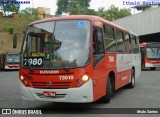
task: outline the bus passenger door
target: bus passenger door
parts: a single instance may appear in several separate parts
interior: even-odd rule
[[[141,68],[144,68],[145,66],[145,58],[144,60],[145,56],[145,48],[143,47],[140,48],[141,54]]]
[[[135,68],[135,78],[138,78],[140,76],[141,68],[141,60],[139,46],[139,40],[137,36],[131,34],[132,49],[132,63]]]
[[[131,41],[130,34],[126,32],[123,32],[124,39],[125,51],[124,57],[125,67],[124,72],[122,78],[122,86],[123,86],[129,83],[130,81],[131,72],[132,66],[132,46]]]
[[[93,66],[93,76],[95,83],[93,91],[94,89],[94,100],[96,100],[105,95],[106,93],[106,73],[107,75],[106,70],[106,61],[104,46],[104,42],[103,37],[102,28],[98,27],[94,27],[94,31],[93,48],[93,57],[94,61]]]
[[[117,75],[116,81],[116,85],[115,83],[116,89],[117,89],[123,86],[124,86],[125,82],[126,82],[127,78],[125,75],[125,71],[127,70],[126,61],[127,60],[126,57],[127,57],[125,53],[125,49],[124,42],[123,32],[121,30],[117,29],[115,29],[115,36],[117,44],[117,59],[116,64],[117,68],[117,72],[116,77]]]

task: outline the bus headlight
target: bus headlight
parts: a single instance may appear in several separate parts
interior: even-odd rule
[[[79,87],[86,83],[89,79],[89,76],[85,74],[86,75],[84,75],[78,79],[74,85],[74,87]]]
[[[77,79],[77,83],[80,85],[84,84],[83,83],[83,81],[79,79],[78,81]]]
[[[26,86],[28,82],[25,80],[23,81]]]
[[[20,78],[23,82],[24,78],[23,75],[22,77],[21,75]]]
[[[26,86],[28,85],[28,83],[25,77],[24,76],[20,76],[20,79],[22,83]]]
[[[89,80],[89,79],[88,75],[83,75],[82,77],[82,81],[84,81],[84,82]]]
[[[31,80],[33,80],[33,78],[29,75],[25,73],[21,72],[20,71],[19,79],[24,86],[31,87]]]

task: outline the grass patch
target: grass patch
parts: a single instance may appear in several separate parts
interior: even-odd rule
[[[15,18],[17,19],[11,18],[0,18],[0,33],[3,32],[7,32],[11,33],[16,32],[20,32],[26,30],[26,28],[30,23],[39,19],[37,16],[31,15],[21,15],[20,18]]]

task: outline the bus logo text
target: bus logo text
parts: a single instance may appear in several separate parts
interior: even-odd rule
[[[57,70],[40,70],[40,74],[58,74],[60,72]]]

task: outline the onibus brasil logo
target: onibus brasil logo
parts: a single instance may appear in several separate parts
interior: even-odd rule
[[[7,1],[3,1],[0,3],[5,4],[30,4],[30,1],[15,1],[9,0]]]

